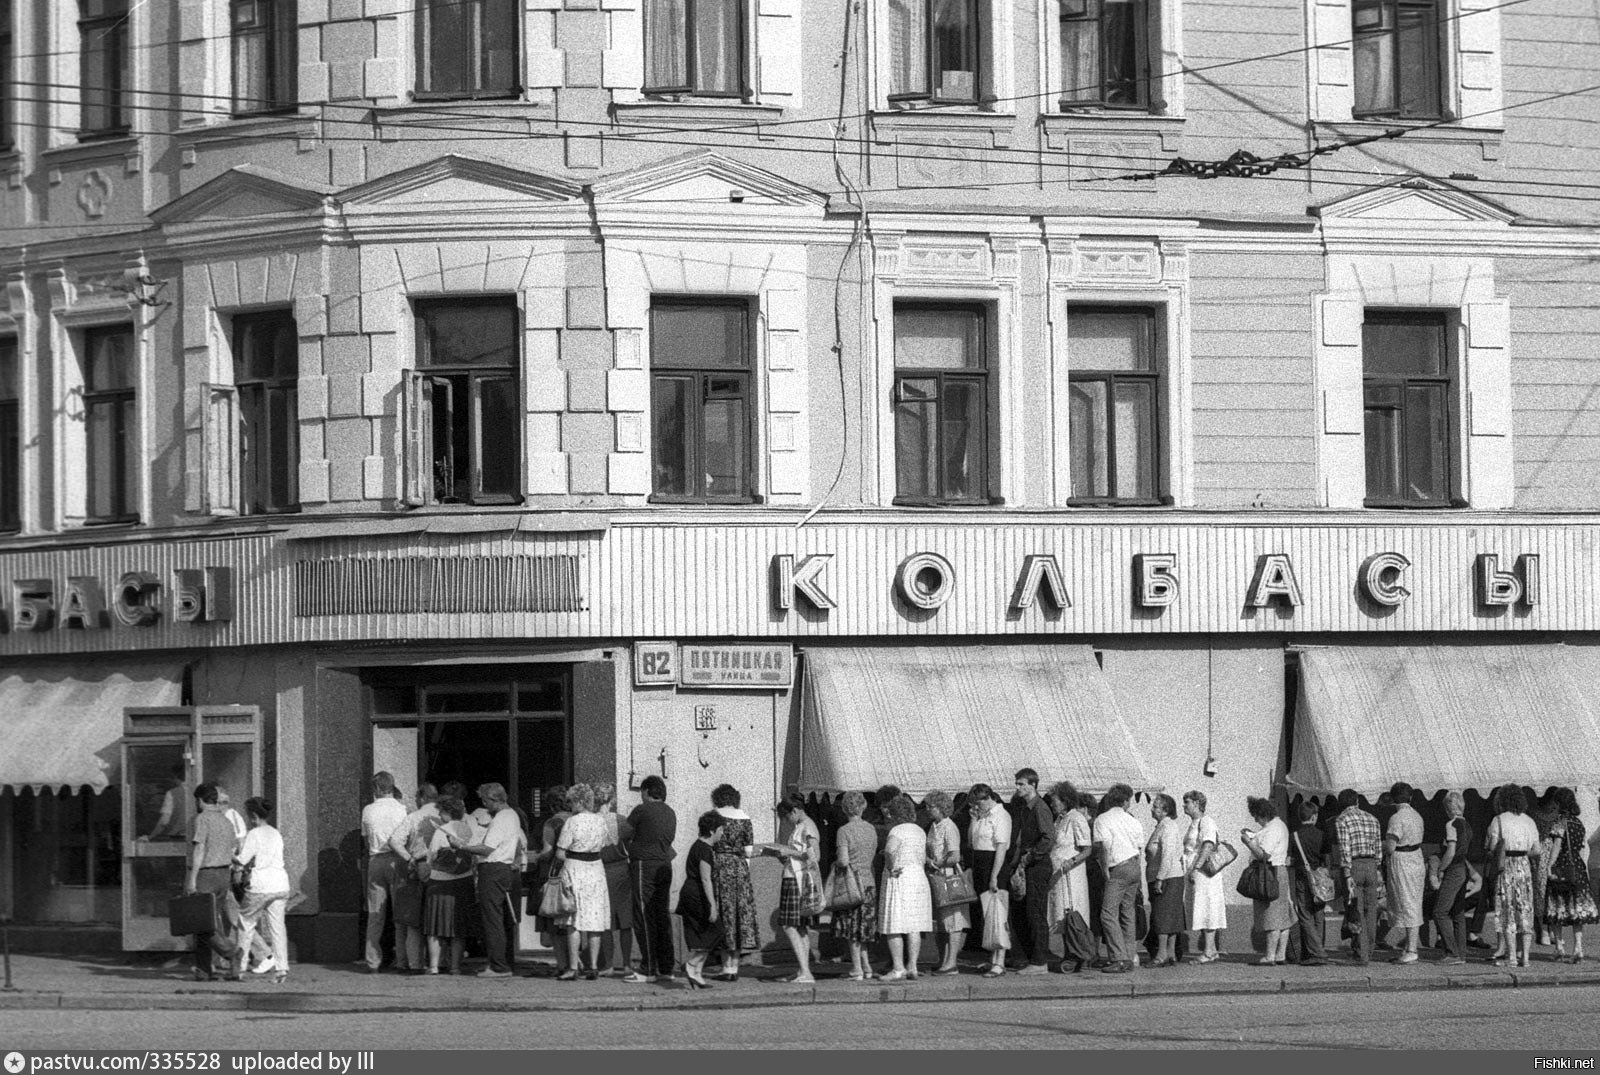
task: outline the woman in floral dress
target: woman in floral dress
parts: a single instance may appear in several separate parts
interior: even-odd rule
[[[580,940],[588,948],[589,968],[583,976],[589,980],[596,980],[602,934],[610,930],[612,919],[608,884],[600,853],[609,838],[604,818],[597,813],[594,792],[588,784],[573,784],[567,794],[567,803],[573,814],[562,827],[555,854],[560,873],[570,883],[576,903],[571,930],[568,935],[568,967],[557,979],[569,981],[578,976]]]
[[[727,820],[713,846],[716,895],[724,932],[722,948],[723,959],[722,972],[715,977],[721,981],[736,981],[742,955],[759,947],[756,913],[749,861],[755,852],[752,819],[740,809],[741,795],[731,784],[723,784],[712,790],[713,807]]]
[[[1573,934],[1573,952],[1569,960],[1575,964],[1583,961],[1583,927],[1600,920],[1600,910],[1591,891],[1584,853],[1587,846],[1587,831],[1578,816],[1578,804],[1573,789],[1559,786],[1552,794],[1558,817],[1552,828],[1553,853],[1546,885],[1545,923],[1554,935],[1557,961],[1568,961],[1563,945],[1562,928],[1570,926]]]

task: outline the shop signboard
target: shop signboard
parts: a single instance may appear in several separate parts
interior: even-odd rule
[[[684,687],[786,689],[793,684],[794,651],[791,645],[754,644],[683,644],[679,648],[679,684]]]

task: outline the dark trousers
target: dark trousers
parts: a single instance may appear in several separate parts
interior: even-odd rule
[[[222,907],[224,930],[217,932],[197,934],[195,941],[195,968],[203,973],[228,973],[235,951],[235,935],[240,923],[238,906],[231,889],[231,869],[227,866],[199,869],[196,881],[196,892],[216,893]],[[213,956],[220,957],[221,966],[216,966]]]
[[[1433,921],[1439,938],[1439,944],[1451,958],[1465,958],[1467,930],[1465,907],[1465,893],[1468,877],[1466,862],[1455,861],[1445,870],[1434,903]]]
[[[1349,879],[1349,894],[1347,898],[1347,916],[1357,928],[1351,945],[1357,959],[1365,963],[1372,958],[1376,936],[1380,883],[1380,867],[1377,859],[1359,859],[1352,861]]]
[[[1293,903],[1298,924],[1290,932],[1286,953],[1287,958],[1293,961],[1318,960],[1327,958],[1323,942],[1324,924],[1323,907],[1316,902],[1300,868],[1291,867]]]
[[[1102,931],[1109,957],[1113,962],[1124,963],[1133,961],[1135,946],[1136,903],[1140,884],[1140,861],[1136,856],[1110,868],[1104,892],[1101,916]]]
[[[511,971],[514,966],[516,950],[516,918],[511,901],[512,892],[517,886],[518,878],[513,866],[500,863],[480,863],[477,868],[477,894],[490,970]]]
[[[675,958],[670,909],[670,896],[673,877],[671,861],[632,861],[630,867],[634,928],[639,941],[640,973],[649,976],[667,976],[673,973]]]
[[[1049,862],[1029,866],[1025,871],[1026,892],[1022,901],[1021,914],[1013,914],[1011,923],[1015,948],[1023,954],[1029,964],[1043,965],[1048,963],[1051,953],[1049,945],[1051,933],[1048,917],[1048,898],[1052,871]]]

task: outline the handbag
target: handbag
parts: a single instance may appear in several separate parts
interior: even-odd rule
[[[252,877],[255,855],[250,861],[243,863],[235,862],[230,865],[230,885],[236,900],[243,901]]]
[[[548,919],[555,919],[574,914],[576,910],[576,899],[569,880],[561,873],[544,882],[541,894],[538,915]]]
[[[1004,892],[985,892],[979,897],[983,916],[983,935],[982,946],[989,951],[1008,950],[1011,946],[1009,926],[1009,900]]]
[[[1198,865],[1197,869],[1207,877],[1215,877],[1235,861],[1238,857],[1238,853],[1231,843],[1219,839],[1207,859]]]
[[[934,873],[929,879],[933,906],[936,912],[943,913],[977,901],[977,894],[974,888],[971,872],[963,869],[948,873]]]
[[[1278,880],[1275,869],[1262,859],[1253,859],[1242,872],[1236,886],[1236,891],[1245,898],[1270,902],[1278,899],[1280,895]]]
[[[1301,866],[1304,871],[1307,884],[1314,904],[1324,906],[1332,902],[1334,898],[1334,882],[1330,871],[1325,866],[1309,867],[1309,861],[1297,832],[1294,835],[1295,846],[1299,852]]]
[[[1012,899],[1026,899],[1027,887],[1026,872],[1024,866],[1019,863],[1011,874],[1009,886]]]
[[[854,910],[866,903],[862,886],[854,870],[847,864],[841,861],[835,865],[829,880],[826,896],[826,909],[837,913]]]
[[[227,932],[221,916],[221,905],[215,892],[194,892],[171,898],[168,903],[169,930],[172,936],[187,936],[199,934]]]

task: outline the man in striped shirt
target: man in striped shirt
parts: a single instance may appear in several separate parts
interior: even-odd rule
[[[1339,860],[1345,879],[1347,895],[1347,919],[1359,924],[1359,931],[1352,940],[1352,948],[1357,963],[1364,965],[1370,961],[1374,949],[1380,885],[1380,853],[1382,837],[1376,818],[1362,809],[1358,793],[1352,789],[1343,789],[1337,799],[1341,811],[1335,821]]]

